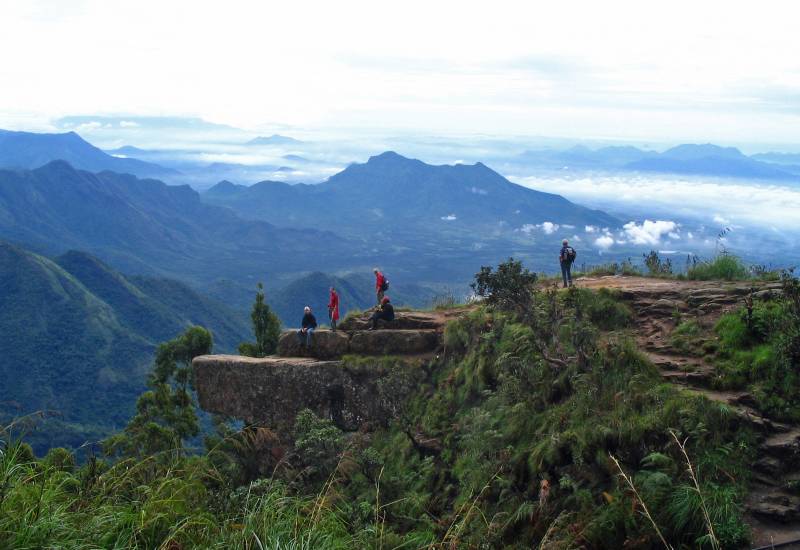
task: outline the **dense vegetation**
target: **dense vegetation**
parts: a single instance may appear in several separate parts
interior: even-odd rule
[[[144,388],[149,359],[159,342],[172,338],[193,324],[203,324],[213,331],[219,349],[233,351],[249,332],[243,316],[175,281],[145,277],[126,277],[88,254],[72,252],[50,259],[13,245],[0,242],[0,376],[0,422],[7,423],[13,418],[41,410],[48,421],[16,426],[40,453],[53,446],[76,446],[105,436],[122,426],[134,411],[135,398]]]
[[[748,539],[739,511],[754,453],[754,436],[729,409],[662,382],[658,372],[637,352],[626,333],[633,315],[611,292],[595,293],[584,290],[531,292],[531,276],[511,262],[500,269],[481,272],[485,283],[506,282],[507,295],[528,293],[531,309],[523,313],[494,300],[447,326],[444,353],[424,367],[425,380],[394,422],[373,432],[344,434],[330,422],[305,411],[297,418],[292,445],[264,426],[235,430],[220,420],[203,456],[186,455],[182,441],[196,433],[188,367],[191,357],[211,347],[209,334],[198,327],[161,346],[145,393],[128,428],[104,447],[111,455],[77,466],[70,453],[56,448],[37,460],[26,446],[4,436],[0,459],[0,547],[35,548],[45,545],[73,547],[206,548],[422,548],[445,547],[649,548],[662,546],[661,537],[676,548],[736,547]],[[777,354],[797,353],[797,331],[786,331]],[[781,304],[796,316],[796,297]]]

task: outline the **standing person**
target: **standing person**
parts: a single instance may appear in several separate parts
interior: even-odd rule
[[[331,285],[330,290],[328,309],[329,317],[331,329],[334,333],[336,330],[336,324],[340,317],[339,310],[339,297],[337,292],[335,288]]]
[[[376,330],[378,327],[378,321],[381,320],[389,322],[394,320],[395,316],[393,307],[388,297],[382,297],[380,308],[374,312],[370,319],[371,325],[367,330]]]
[[[559,256],[559,260],[561,268],[564,288],[572,286],[571,267],[576,258],[577,254],[575,250],[569,244],[567,239],[562,239],[562,247]]]
[[[304,315],[301,322],[301,327],[297,334],[298,340],[301,346],[311,347],[312,341],[312,336],[314,331],[317,327],[317,322],[315,317],[312,312],[310,307],[307,305],[304,309]]]
[[[376,293],[377,301],[378,305],[380,305],[384,296],[385,291],[388,290],[388,281],[382,272],[376,267],[373,271],[375,275],[376,279]]]

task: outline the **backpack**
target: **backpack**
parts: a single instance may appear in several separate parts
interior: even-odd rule
[[[577,256],[577,253],[573,247],[567,247],[566,252],[566,259],[565,257],[566,262],[570,263],[570,264],[574,262]]]
[[[384,277],[383,283],[382,283],[380,288],[382,292],[383,292],[387,291],[389,287],[389,283],[388,279]]]

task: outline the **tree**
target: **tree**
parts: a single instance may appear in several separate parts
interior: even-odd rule
[[[499,264],[496,270],[486,266],[482,266],[480,271],[475,275],[475,280],[471,285],[476,294],[485,298],[489,304],[501,310],[513,312],[523,317],[531,310],[534,288],[537,278],[536,274],[523,267],[522,262],[510,258],[505,262]]]
[[[104,448],[107,453],[138,457],[151,456],[161,452],[182,453],[184,440],[197,435],[199,431],[198,419],[192,394],[193,389],[191,363],[194,358],[211,352],[213,344],[211,333],[203,327],[193,326],[178,337],[159,345],[153,369],[148,377],[148,389],[137,400],[136,413],[122,432],[104,441]]]
[[[280,321],[265,301],[265,296],[262,283],[258,283],[256,297],[251,314],[251,319],[256,340],[255,344],[248,342],[241,343],[238,348],[240,354],[252,357],[263,357],[276,353],[278,341],[280,335],[281,327]]]

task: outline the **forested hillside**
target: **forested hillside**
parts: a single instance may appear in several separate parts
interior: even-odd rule
[[[246,317],[176,281],[143,277],[128,278],[86,253],[72,252],[50,259],[5,242],[0,242],[0,354],[0,375],[4,382],[0,387],[0,416],[4,421],[38,411],[45,411],[48,420],[27,437],[40,449],[61,445],[78,446],[119,427],[132,413],[135,399],[144,387],[152,354],[157,344],[196,324],[207,326],[215,335],[218,351],[232,350],[251,333]]]

